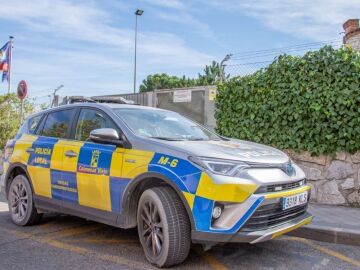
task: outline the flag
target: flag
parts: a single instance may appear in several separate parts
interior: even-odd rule
[[[11,46],[10,43],[11,42],[7,42],[0,50],[0,71],[3,71],[2,80],[2,81],[6,81],[5,80],[9,81],[10,60]]]

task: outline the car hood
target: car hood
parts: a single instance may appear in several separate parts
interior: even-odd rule
[[[170,146],[170,145],[184,151],[185,150],[189,155],[215,158],[233,160],[242,161],[251,163],[274,164],[282,164],[289,161],[289,157],[283,152],[272,147],[260,144],[242,140],[230,139],[231,140],[215,141],[216,140],[208,141],[175,141],[163,142]]]

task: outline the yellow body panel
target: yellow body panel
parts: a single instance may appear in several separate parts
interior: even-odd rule
[[[151,161],[153,157],[154,153],[153,152],[134,150],[130,149],[125,151],[124,154],[123,160],[122,177],[132,179],[139,175],[148,171],[148,165]]]
[[[290,190],[279,192],[275,192],[268,194],[265,195],[265,199],[281,198],[282,197],[294,195],[299,193],[307,191],[311,189],[310,186],[304,186],[302,187]]]
[[[63,165],[62,170],[64,171],[71,172],[75,172],[77,171],[78,159],[80,151],[80,149],[83,145],[85,143],[76,141],[71,141],[59,140],[58,144],[64,145],[63,146]],[[75,157],[68,157],[64,154],[68,151],[72,151],[76,153],[78,155]]]
[[[37,139],[37,136],[29,135],[26,134],[21,136],[20,140],[16,142],[13,152],[11,156],[10,161],[12,163],[16,163],[27,164],[30,154],[26,151],[27,149],[32,147],[33,142]]]
[[[63,155],[63,151],[64,149],[62,144],[56,143],[53,148],[51,157],[50,168],[53,169],[58,170],[62,170]]]
[[[196,195],[187,192],[183,192],[183,194],[191,210],[192,210],[194,202],[195,196]]]
[[[96,208],[102,210],[111,211],[110,186],[110,177],[105,175],[94,175],[81,173],[77,173],[77,184],[79,205]]]
[[[122,171],[123,155],[124,149],[122,148],[117,148],[112,155],[112,158],[110,170],[110,176],[115,177],[122,177]]]
[[[202,172],[199,184],[196,193],[197,196],[200,196],[211,200],[227,202],[242,202],[248,198],[255,191],[257,187],[255,184],[215,184],[213,181],[206,173]]]
[[[37,195],[46,197],[51,198],[52,194],[51,193],[51,184],[50,169],[36,166],[32,166],[28,165],[27,168],[28,171],[33,184],[34,192]]]

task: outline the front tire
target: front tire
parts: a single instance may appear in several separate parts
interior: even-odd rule
[[[40,221],[42,215],[38,213],[34,205],[33,196],[32,190],[28,180],[24,175],[17,175],[12,181],[10,185],[8,196],[8,200],[9,210],[11,217],[13,223],[20,226],[24,226],[36,224]]]
[[[169,267],[183,262],[188,256],[191,243],[191,228],[189,218],[182,202],[176,193],[169,187],[156,187],[147,190],[142,194],[138,204],[137,219],[139,237],[145,253],[145,255],[149,262],[159,267]]]

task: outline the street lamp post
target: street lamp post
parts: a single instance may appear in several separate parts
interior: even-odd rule
[[[137,17],[142,15],[144,11],[139,9],[138,8],[135,12],[135,49],[134,66],[134,95],[136,92],[136,73],[137,57]]]

